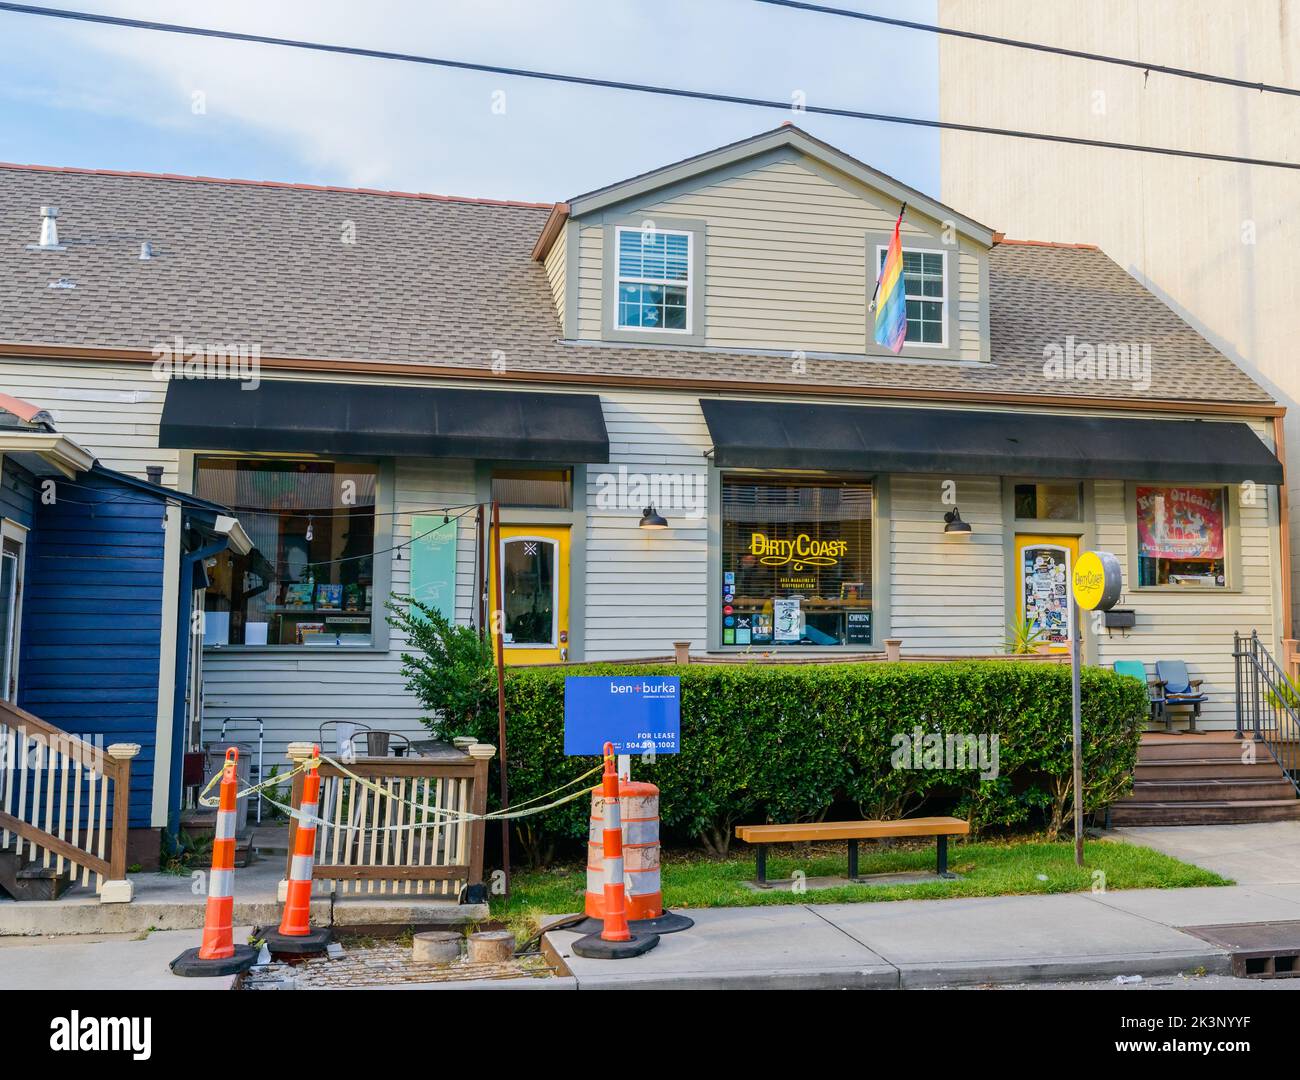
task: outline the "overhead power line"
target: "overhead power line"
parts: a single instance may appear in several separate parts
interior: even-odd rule
[[[381,50],[150,21],[85,12],[0,2],[0,11],[50,17],[97,24],[401,62],[513,77],[752,107],[856,119],[893,124],[1176,157],[1300,171],[1300,163],[1184,149],[1146,145],[871,112],[838,107],[802,104],[795,108],[790,101],[777,100],[583,76]]]
[[[942,26],[795,0],[755,0],[769,5],[829,15],[851,18],[863,21],[1028,50],[1127,67],[1134,69],[1264,92],[1300,97],[1300,89],[1225,76],[1133,59],[1124,58]]]

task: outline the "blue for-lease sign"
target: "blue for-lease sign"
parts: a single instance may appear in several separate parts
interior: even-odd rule
[[[616,753],[637,753],[652,749],[657,754],[677,754],[680,741],[680,678],[675,676],[567,676],[565,683],[565,754],[569,756],[600,755],[606,741],[613,743]]]

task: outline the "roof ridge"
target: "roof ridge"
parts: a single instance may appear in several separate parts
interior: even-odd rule
[[[1078,242],[1066,242],[1020,239],[1012,239],[999,235],[996,240],[996,245],[1032,246],[1065,249],[1098,251],[1102,250],[1098,244]]]
[[[312,184],[296,182],[213,177],[183,174],[15,163],[0,161],[0,169],[123,178],[234,185],[248,187],[365,195],[534,209],[552,210],[556,204],[552,202],[532,202],[370,188]]]

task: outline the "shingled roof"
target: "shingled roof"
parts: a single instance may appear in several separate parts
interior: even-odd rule
[[[792,375],[788,356],[689,348],[565,343],[543,268],[529,255],[553,206],[269,183],[0,165],[0,344],[145,351],[180,334],[190,343],[257,342],[263,357],[406,364],[489,371],[497,351],[504,354],[510,377],[671,380],[707,387],[727,383],[851,390],[960,391],[1002,395],[1059,395],[1066,388],[1042,378],[1043,346],[1073,336],[1079,341],[1140,342],[1152,345],[1152,386],[1140,397],[1173,401],[1266,404],[1273,398],[1169,308],[1104,254],[1089,247],[999,243],[990,254],[991,363],[984,365],[809,357],[806,374]],[[32,251],[42,205],[58,205],[61,252]],[[1071,382],[1071,396],[1114,400],[1114,386]],[[153,259],[138,258],[143,242],[151,244]]]

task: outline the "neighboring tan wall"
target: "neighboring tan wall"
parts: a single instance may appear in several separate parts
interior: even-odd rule
[[[868,305],[876,273],[868,268],[867,234],[889,234],[897,215],[897,205],[849,179],[836,183],[816,169],[791,161],[779,161],[709,182],[689,192],[619,210],[620,216],[702,220],[707,222],[705,281],[705,345],[713,347],[863,354],[868,336]],[[959,358],[981,359],[979,260],[986,257],[968,242],[944,244],[939,236],[942,226],[909,211],[903,226],[904,242],[948,250],[950,303],[957,306]],[[602,233],[611,226],[583,222],[580,233],[580,295],[578,305],[578,336],[593,339],[601,337]]]
[[[1300,450],[1300,369],[1295,356],[1300,333],[1300,276],[1295,271],[1300,242],[1300,196],[1292,171],[943,131],[941,138],[942,199],[1014,238],[1095,242],[1289,407],[1285,436],[1293,458]],[[940,39],[940,107],[943,120],[1266,158],[1300,161],[1300,135],[1294,98],[944,37]],[[1031,3],[1026,0],[939,0],[940,21],[949,26],[1288,86],[1300,85],[1300,5],[1293,0],[1240,0],[1231,4],[1189,4],[1182,0],[1099,0],[1086,4]],[[1289,478],[1292,537],[1300,541],[1300,470],[1293,465]],[[1292,598],[1300,627],[1300,549],[1293,540]]]

